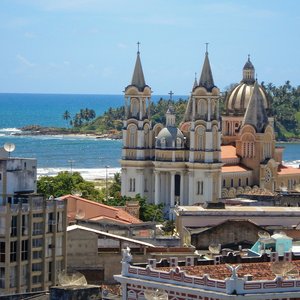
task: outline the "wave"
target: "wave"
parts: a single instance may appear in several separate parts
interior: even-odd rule
[[[283,161],[283,165],[290,166],[295,168],[299,168],[300,166],[300,160],[293,160],[289,161]]]
[[[0,132],[11,133],[23,132],[20,130],[21,129],[16,128],[0,128]]]
[[[115,174],[121,171],[121,168],[74,168],[73,167],[72,172],[79,172],[84,179],[86,180],[90,180],[105,179],[107,175],[107,178],[113,178],[114,174]],[[65,171],[69,171],[70,173],[70,169],[66,170],[66,168],[38,168],[37,170],[37,174],[38,178],[42,177],[43,176],[55,176],[60,172]]]

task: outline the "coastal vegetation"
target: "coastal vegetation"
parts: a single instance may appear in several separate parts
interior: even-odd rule
[[[124,105],[116,108],[111,107],[100,116],[96,116],[95,111],[88,108],[82,109],[72,116],[67,109],[61,116],[66,122],[66,128],[53,128],[43,127],[36,125],[32,125],[22,128],[22,133],[27,132],[31,134],[90,134],[100,137],[117,138],[121,138],[121,133],[125,111]],[[287,80],[283,85],[277,86],[271,83],[265,84],[263,81],[261,84],[264,88],[269,96],[270,104],[271,108],[269,114],[274,117],[274,126],[277,140],[286,141],[296,139],[300,139],[300,86],[295,87]],[[152,124],[159,123],[165,124],[165,114],[169,106],[172,105],[175,111],[176,117],[176,125],[178,126],[183,119],[188,100],[186,99],[180,99],[176,101],[161,98],[159,101],[151,103],[150,109]],[[220,106],[221,114],[224,110],[225,99],[228,92],[236,84],[232,84],[221,93]]]

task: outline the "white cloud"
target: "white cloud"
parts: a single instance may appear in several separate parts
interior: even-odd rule
[[[31,62],[26,58],[23,56],[19,54],[17,54],[16,57],[19,62],[21,62],[21,64],[26,66],[29,67],[33,67],[37,64]]]

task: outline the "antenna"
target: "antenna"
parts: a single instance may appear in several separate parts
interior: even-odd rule
[[[14,151],[15,149],[15,144],[11,143],[5,143],[4,146],[4,150],[9,153],[9,159],[10,157],[10,153]]]

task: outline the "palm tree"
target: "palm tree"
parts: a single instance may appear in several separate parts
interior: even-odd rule
[[[66,120],[67,124],[67,127],[69,127],[69,119],[71,119],[71,116],[68,110],[66,110],[63,115],[63,119]]]

